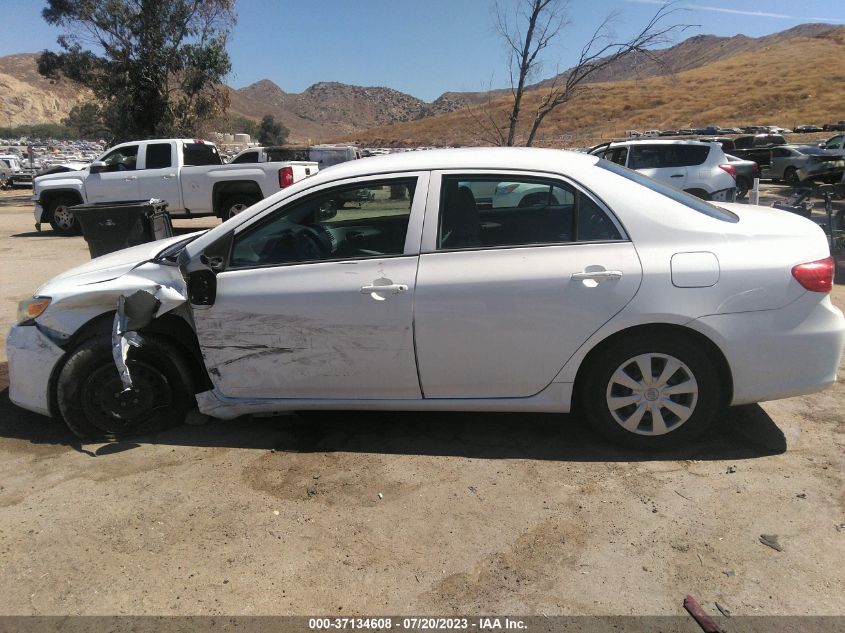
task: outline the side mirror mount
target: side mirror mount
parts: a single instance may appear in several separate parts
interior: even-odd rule
[[[106,162],[100,161],[95,161],[90,164],[89,171],[92,174],[100,173],[106,170],[107,166]]]

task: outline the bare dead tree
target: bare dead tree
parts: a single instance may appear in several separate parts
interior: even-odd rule
[[[613,36],[611,26],[617,17],[615,13],[609,14],[595,30],[581,50],[577,63],[564,75],[559,74],[554,77],[534,110],[533,117],[525,145],[532,145],[539,129],[548,114],[586,91],[589,83],[602,70],[635,53],[643,55],[656,62],[660,61],[653,51],[654,47],[669,42],[673,36],[692,25],[666,24],[667,18],[678,10],[671,2],[660,7],[643,28],[631,37],[620,40]],[[568,18],[563,0],[521,0],[515,20],[509,20],[500,5],[496,5],[496,28],[505,41],[508,51],[513,103],[509,120],[509,132],[505,144],[512,147],[516,137],[527,80],[538,72],[543,62],[541,54],[570,22]]]

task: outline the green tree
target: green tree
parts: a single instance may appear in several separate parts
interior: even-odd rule
[[[109,136],[109,132],[104,125],[100,108],[94,103],[87,103],[73,107],[66,118],[62,120],[62,124],[67,127],[76,138],[92,140]]]
[[[286,142],[289,131],[284,125],[276,121],[272,115],[267,114],[263,117],[259,126],[257,139],[261,145],[268,146],[277,145],[281,145]]]
[[[104,123],[114,141],[160,137],[191,136],[203,121],[224,112],[228,106],[228,92],[220,82],[232,67],[225,48],[228,34],[235,21],[234,0],[47,0],[48,5],[41,14],[50,25],[62,27],[65,31],[57,40],[63,52],[44,51],[38,61],[39,73],[52,79],[68,78],[91,89],[98,101]]]

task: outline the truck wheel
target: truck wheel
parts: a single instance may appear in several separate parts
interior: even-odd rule
[[[86,340],[71,352],[58,377],[56,391],[58,407],[65,422],[72,432],[81,438],[100,437],[120,437],[158,431],[182,423],[187,413],[195,404],[190,373],[178,350],[153,335],[144,335],[141,347],[129,349],[128,364],[133,383],[133,389],[125,393],[113,359],[111,335],[101,335]]]
[[[789,184],[793,186],[797,186],[800,184],[800,180],[797,174],[796,168],[792,166],[788,166],[784,172],[784,180]]]
[[[47,218],[54,232],[63,236],[71,236],[81,234],[81,228],[78,222],[69,208],[80,203],[79,200],[69,195],[63,195],[52,198],[46,206],[45,211]]]
[[[240,213],[257,202],[257,198],[244,194],[237,194],[226,199],[221,206],[220,213],[221,220],[225,221]]]

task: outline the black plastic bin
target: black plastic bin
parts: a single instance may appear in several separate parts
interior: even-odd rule
[[[92,258],[137,245],[173,236],[173,229],[166,202],[158,200],[145,200],[86,204],[74,206],[70,209],[79,222]]]

